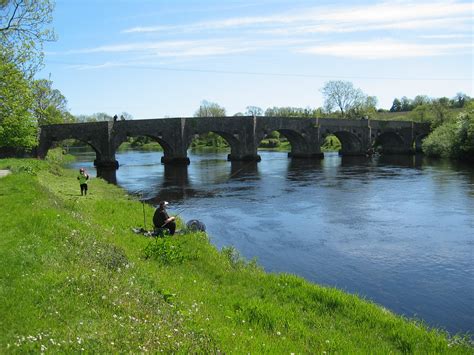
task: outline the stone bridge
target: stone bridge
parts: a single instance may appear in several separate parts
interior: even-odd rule
[[[401,121],[386,121],[359,119],[309,118],[281,117],[252,117],[193,118],[172,118],[47,125],[41,127],[38,151],[38,157],[44,158],[54,142],[70,139],[74,139],[85,142],[93,148],[96,153],[95,165],[102,168],[119,166],[115,156],[117,148],[131,136],[147,136],[158,142],[162,147],[164,152],[161,161],[165,164],[190,164],[187,152],[194,137],[206,133],[213,132],[223,137],[231,147],[227,160],[260,161],[257,149],[260,143],[270,132],[277,131],[289,140],[291,147],[290,158],[322,158],[321,147],[327,135],[333,134],[339,139],[342,145],[341,155],[365,155],[371,147],[380,146],[384,154],[410,154],[420,150],[422,140],[429,132],[429,124]]]

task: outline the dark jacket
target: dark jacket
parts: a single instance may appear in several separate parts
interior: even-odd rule
[[[155,212],[153,217],[153,221],[155,228],[160,228],[164,227],[165,222],[169,217],[165,209],[163,209],[158,208]]]

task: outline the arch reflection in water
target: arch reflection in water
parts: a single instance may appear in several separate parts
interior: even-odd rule
[[[258,166],[258,162],[254,161],[243,162],[241,161],[231,161],[231,170],[228,179],[240,179],[242,178],[247,179],[252,178],[250,179],[255,179],[259,177]]]
[[[162,200],[171,201],[178,201],[193,197],[199,193],[198,191],[191,187],[191,184],[189,180],[188,167],[187,165],[164,165],[164,177],[161,185],[157,186],[153,189],[155,194],[152,198],[146,199],[148,203],[156,205]]]
[[[291,159],[288,164],[287,179],[294,181],[314,181],[317,176],[322,172],[323,160],[311,159]]]

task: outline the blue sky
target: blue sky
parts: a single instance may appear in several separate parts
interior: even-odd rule
[[[228,115],[245,111],[246,106],[258,106],[264,109],[275,106],[316,107],[324,105],[321,89],[327,80],[348,80],[367,94],[378,97],[378,107],[389,109],[395,97],[423,94],[432,97],[452,97],[459,91],[473,97],[473,6],[470,1],[453,0],[431,1],[364,1],[246,0],[242,1],[88,0],[57,0],[53,24],[59,40],[46,45],[45,67],[37,77],[51,77],[55,85],[66,97],[72,114],[91,114],[95,112],[119,113],[125,111],[137,118],[192,116],[202,100],[213,101],[226,108]]]

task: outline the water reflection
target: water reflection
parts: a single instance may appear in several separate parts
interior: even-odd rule
[[[164,172],[164,176],[160,185],[156,186],[153,190],[154,193],[152,197],[147,198],[147,202],[156,206],[161,200],[174,201],[178,201],[194,197],[202,193],[201,192],[193,188],[189,180],[188,170],[188,166],[184,165],[164,165],[163,168]]]
[[[424,162],[425,156],[418,154],[416,155],[384,155],[374,156],[373,161],[379,166],[393,166],[409,168],[421,168]]]
[[[244,179],[251,178],[255,179],[259,178],[258,162],[252,161],[247,162],[237,161],[232,161],[231,164],[230,174],[227,179]]]
[[[97,168],[96,171],[96,176],[103,179],[109,183],[116,184],[117,184],[117,169],[113,168],[114,169],[106,168]]]

